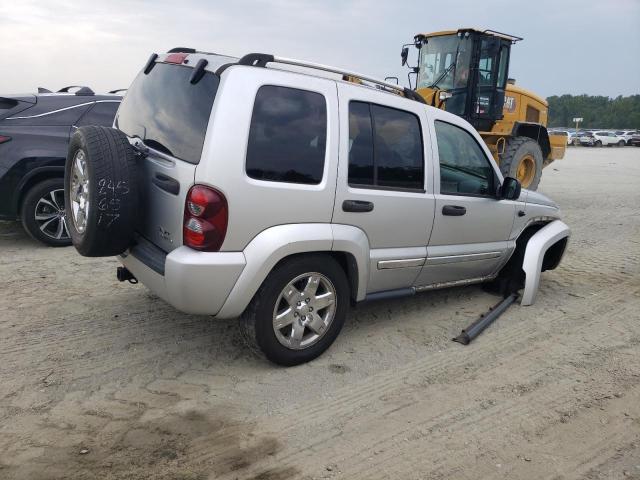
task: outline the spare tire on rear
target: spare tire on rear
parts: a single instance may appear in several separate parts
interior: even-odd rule
[[[138,205],[136,169],[136,154],[123,133],[116,129],[99,126],[85,126],[76,130],[71,139],[65,169],[65,210],[68,228],[74,246],[82,255],[91,257],[116,255],[125,251],[132,241]]]

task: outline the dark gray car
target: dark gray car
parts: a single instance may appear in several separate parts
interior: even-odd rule
[[[70,137],[77,127],[87,125],[111,126],[122,97],[117,90],[101,96],[86,87],[66,87],[55,93],[40,88],[38,94],[0,96],[0,219],[9,220],[21,219],[25,229],[33,238],[52,246],[63,246],[71,244],[64,217],[63,181],[66,156]]]

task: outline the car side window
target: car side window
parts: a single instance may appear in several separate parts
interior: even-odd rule
[[[80,126],[91,125],[112,126],[114,121],[115,115],[121,102],[112,102],[103,102],[95,103],[93,107],[81,117],[77,125]]]
[[[348,184],[354,187],[422,190],[424,185],[424,168],[423,143],[419,118],[412,113],[392,108],[364,102],[352,101],[349,105],[349,163]]]
[[[250,127],[246,160],[246,171],[248,176],[255,179],[281,182],[307,184],[317,184],[321,182],[324,168],[327,126],[327,110],[325,98],[320,93],[279,86],[263,86],[257,91]]]
[[[493,168],[484,152],[470,133],[459,127],[442,121],[435,121],[435,128],[438,147],[440,168],[440,190],[442,194],[459,195],[469,195],[492,196],[495,191],[496,178]]]

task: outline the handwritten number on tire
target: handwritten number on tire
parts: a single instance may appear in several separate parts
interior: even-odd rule
[[[108,228],[120,217],[119,213],[122,203],[121,197],[126,196],[130,190],[127,181],[119,181],[115,182],[111,179],[107,178],[101,178],[98,182],[98,203],[97,207],[100,212],[97,223]]]

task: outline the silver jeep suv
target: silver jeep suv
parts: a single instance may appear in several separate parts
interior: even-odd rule
[[[83,127],[73,136],[66,164],[65,197],[71,236],[78,251],[87,256],[119,255],[118,279],[139,281],[180,311],[223,318],[238,317],[249,344],[273,362],[289,366],[314,359],[330,346],[338,334],[352,303],[406,295],[437,288],[488,281],[502,294],[523,288],[522,305],[533,303],[541,272],[558,266],[570,235],[555,203],[539,193],[526,191],[513,178],[504,178],[479,134],[463,119],[426,105],[413,91],[352,72],[263,54],[250,54],[240,59],[176,48],[165,55],[152,55],[129,89],[117,113],[114,128]]]

